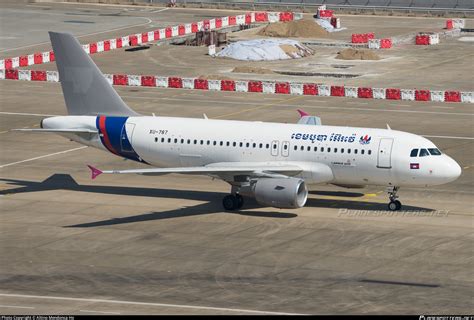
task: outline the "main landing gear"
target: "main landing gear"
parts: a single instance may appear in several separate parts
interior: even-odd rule
[[[241,209],[244,203],[244,201],[243,197],[239,194],[232,194],[225,196],[223,199],[223,206],[226,210],[231,211]]]
[[[389,195],[389,199],[390,201],[388,205],[388,209],[391,211],[396,211],[401,210],[402,206],[401,202],[398,199],[397,201],[398,197],[397,193],[399,189],[399,187],[396,187],[392,186],[387,188],[387,191]]]

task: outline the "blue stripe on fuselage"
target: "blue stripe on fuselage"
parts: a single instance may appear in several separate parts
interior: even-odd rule
[[[98,116],[96,121],[96,125],[97,129],[101,130],[99,122],[99,117],[105,117],[105,129],[107,134],[108,140],[114,151],[119,155],[125,158],[146,163],[138,155],[133,148],[127,135],[125,125],[128,117],[104,116]],[[101,135],[101,141],[103,145],[107,147],[107,145],[104,140],[103,131]]]

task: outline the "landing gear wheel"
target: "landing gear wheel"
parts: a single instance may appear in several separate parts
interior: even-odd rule
[[[244,204],[244,200],[242,196],[238,194],[235,195],[237,202],[237,209],[241,209],[242,208]]]
[[[225,209],[226,210],[231,211],[237,209],[239,205],[239,202],[237,198],[233,195],[228,195],[223,198],[223,206]]]
[[[402,206],[400,201],[396,200],[395,201],[391,201],[388,205],[388,209],[391,211],[396,211],[400,210]]]

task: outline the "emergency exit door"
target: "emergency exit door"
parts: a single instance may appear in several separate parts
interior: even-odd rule
[[[391,168],[391,154],[392,150],[393,140],[392,138],[382,138],[379,143],[377,166],[379,168]]]

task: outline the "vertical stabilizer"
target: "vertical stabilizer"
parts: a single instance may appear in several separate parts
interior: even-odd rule
[[[57,67],[65,101],[69,115],[100,115],[121,116],[136,116],[138,114],[128,107],[109,83],[95,64],[91,58],[83,49],[79,42],[70,33],[63,33],[49,32],[50,37],[55,56]]]

